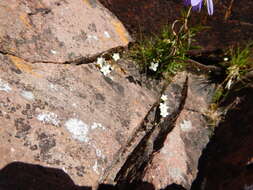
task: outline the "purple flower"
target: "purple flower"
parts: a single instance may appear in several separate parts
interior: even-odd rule
[[[184,4],[188,6],[191,5],[193,8],[193,10],[200,11],[202,7],[203,1],[205,1],[207,6],[208,14],[211,15],[213,14],[213,1],[211,0],[184,0]]]
[[[213,14],[213,1],[211,0],[207,0],[207,6],[208,14],[211,15]]]
[[[193,10],[200,11],[202,7],[203,0],[191,0],[191,4],[193,8]]]

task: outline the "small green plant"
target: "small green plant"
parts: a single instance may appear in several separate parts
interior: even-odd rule
[[[196,27],[188,28],[188,21],[190,16],[191,8],[189,8],[188,11],[183,11],[181,19],[175,21],[171,26],[167,26],[163,28],[160,35],[156,35],[150,38],[137,43],[135,45],[130,51],[130,56],[141,66],[141,70],[147,73],[157,77],[166,76],[173,76],[179,71],[183,69],[188,59],[186,54],[189,50],[194,48],[192,44],[195,34],[203,28],[201,27]]]
[[[253,45],[253,43],[252,43],[248,45],[243,49],[239,48],[240,47],[233,49],[232,47],[229,51],[229,56],[231,57],[226,66],[226,75],[224,80],[217,88],[215,94],[212,101],[218,103],[222,98],[226,96],[233,85],[240,80],[245,74],[253,69],[253,61],[251,60],[250,59],[251,49]]]
[[[219,109],[218,104],[212,103],[211,105],[210,103],[209,109],[204,111],[202,114],[203,114],[203,115],[207,120],[208,125],[212,131],[213,131],[218,124],[222,119],[222,113]]]

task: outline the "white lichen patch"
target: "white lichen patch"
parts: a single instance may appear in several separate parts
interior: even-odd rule
[[[184,175],[180,168],[176,168],[170,167],[168,173],[169,175],[173,180],[174,181],[178,183],[183,183],[181,182],[185,183],[186,181],[184,177],[183,177]]]
[[[97,157],[99,157],[103,159],[105,158],[105,157],[100,149],[97,148],[95,149]]]
[[[95,35],[87,35],[87,37],[88,39],[97,41],[98,39],[99,38]]]
[[[30,91],[22,91],[21,94],[21,96],[27,100],[32,101],[34,100],[34,94]]]
[[[105,156],[99,148],[97,148],[95,144],[90,145],[95,149],[96,155],[99,159],[100,158],[105,159]]]
[[[12,89],[7,82],[3,81],[5,80],[0,79],[0,89],[1,91],[10,92]]]
[[[40,114],[37,116],[37,118],[38,120],[43,122],[45,124],[51,124],[55,126],[59,126],[60,122],[57,115],[55,113],[49,112],[45,112]]]
[[[49,85],[50,89],[54,91],[58,91],[57,87],[53,84],[51,82]]]
[[[53,50],[50,50],[51,53],[55,55],[56,53],[57,55],[57,51],[56,51],[52,49]]]
[[[12,153],[16,151],[15,150],[12,146],[11,149],[10,149]]]
[[[104,31],[104,36],[107,38],[111,38],[110,34],[106,31]]]
[[[187,132],[185,131],[190,131],[192,129],[192,125],[191,121],[183,120],[182,124],[181,122],[180,125],[181,130]]]
[[[99,169],[97,161],[95,161],[95,162],[92,168],[93,168],[93,171],[97,173],[98,174],[99,174],[99,170],[97,169]]]
[[[87,142],[89,141],[88,134],[89,130],[89,126],[82,121],[78,119],[74,118],[72,118],[68,120],[65,124],[65,126],[70,133],[71,133],[73,138],[82,142]]]
[[[75,108],[77,108],[77,104],[75,103],[74,103],[71,105]]]
[[[92,131],[93,130],[99,128],[105,130],[105,127],[100,123],[98,123],[94,122],[91,126]]]

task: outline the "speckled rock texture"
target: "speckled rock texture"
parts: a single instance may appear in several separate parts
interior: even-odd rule
[[[188,190],[197,173],[198,160],[203,149],[208,141],[208,130],[203,116],[208,107],[208,103],[213,92],[213,86],[207,85],[205,77],[183,72],[179,73],[167,87],[165,81],[142,81],[142,77],[133,65],[126,60],[107,60],[113,68],[112,72],[105,77],[99,68],[94,62],[98,55],[116,48],[128,45],[132,39],[119,20],[96,0],[66,0],[62,1],[50,0],[33,1],[21,0],[0,1],[0,159],[0,190],[32,189],[63,190],[87,190],[94,189],[103,183],[115,185],[120,188],[123,182],[147,181],[146,185],[160,190],[175,184]],[[161,118],[159,113],[160,93],[164,87],[164,92],[168,97],[167,105],[169,115],[165,118]],[[144,185],[136,188],[145,189]]]
[[[198,170],[198,161],[202,152],[209,140],[210,130],[207,125],[206,119],[204,115],[208,108],[214,89],[214,85],[207,85],[205,82],[207,77],[188,74],[189,79],[188,82],[188,89],[187,96],[184,107],[181,111],[176,121],[173,129],[167,136],[164,142],[164,146],[156,153],[145,171],[143,181],[146,181],[154,185],[154,189],[163,189],[170,185],[175,184],[180,185],[186,189],[190,189],[191,185],[197,174]],[[168,104],[171,109],[176,102],[169,92],[169,100]],[[179,82],[184,75],[180,74],[174,79]],[[180,84],[173,83],[174,89]],[[168,92],[174,91],[172,89]]]
[[[12,0],[8,1],[0,0],[0,51],[5,53],[16,56],[30,62],[50,62],[61,63],[74,61],[93,56],[119,46],[126,46],[131,39],[121,22],[111,13],[95,0],[74,0],[76,1],[66,0],[62,1],[54,0],[31,1],[25,0]]]
[[[111,165],[113,159],[138,127],[149,110],[156,100],[154,93],[137,84],[131,83],[126,79],[127,75],[119,69],[115,68],[108,77],[104,76],[94,64],[79,65],[28,63],[13,56],[0,54],[0,153],[1,157],[0,162],[0,169],[15,161],[33,164],[38,164],[44,167],[57,168],[67,173],[75,185],[95,187],[106,168]]]

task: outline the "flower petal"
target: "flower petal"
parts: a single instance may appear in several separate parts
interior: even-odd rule
[[[207,6],[208,14],[211,15],[213,14],[213,1],[211,0],[207,0]]]
[[[191,0],[191,4],[192,6],[196,6],[200,4],[200,2],[201,4],[203,0]]]
[[[201,3],[197,4],[199,5],[193,6],[193,10],[195,11],[199,11],[199,13],[202,7],[202,1]]]
[[[191,5],[191,0],[184,0],[184,5],[188,6]]]

